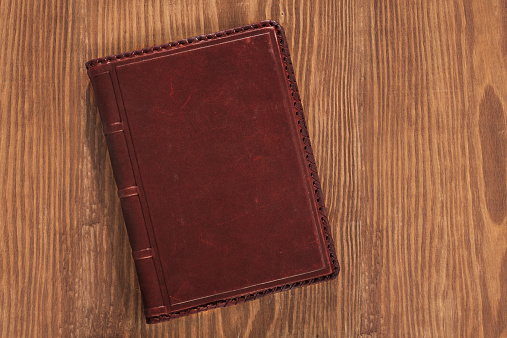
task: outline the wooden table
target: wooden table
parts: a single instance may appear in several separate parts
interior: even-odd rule
[[[0,182],[0,336],[92,336],[251,337],[418,336],[507,336],[507,228],[506,135],[507,83],[507,6],[500,0],[448,1],[271,1],[181,0],[167,1],[28,1],[6,0],[0,1]],[[98,113],[84,64],[89,59],[255,22],[268,18],[277,20],[285,27],[320,173],[342,271],[337,280],[268,297],[248,303],[151,326],[144,324],[140,295]]]

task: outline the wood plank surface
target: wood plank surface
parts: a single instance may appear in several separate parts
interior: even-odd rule
[[[311,1],[233,0],[110,1],[0,0],[0,12],[0,170],[0,337],[114,337],[118,336],[179,337],[267,337],[450,336],[489,337],[507,336],[507,118],[507,2],[499,0],[418,1],[316,0]],[[337,280],[270,296],[263,299],[150,326],[144,323],[139,289],[93,92],[83,64],[89,59],[264,20],[277,19],[286,31],[342,270]]]

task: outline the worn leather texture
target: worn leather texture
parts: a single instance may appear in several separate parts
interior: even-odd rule
[[[152,323],[258,298],[267,294],[334,278],[339,270],[324,205],[324,201],[283,29],[274,20],[259,23],[91,61],[86,64],[99,108],[141,290],[147,322]]]

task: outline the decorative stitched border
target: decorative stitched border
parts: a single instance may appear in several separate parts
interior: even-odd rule
[[[127,58],[132,58],[169,49],[180,46],[218,38],[245,31],[271,26],[275,27],[278,44],[279,43],[286,75],[290,86],[296,122],[298,126],[302,145],[306,154],[306,159],[308,163],[307,172],[311,178],[316,202],[332,268],[332,273],[328,275],[271,288],[265,290],[242,296],[216,301],[177,312],[145,318],[148,324],[157,323],[220,307],[238,304],[248,301],[257,299],[266,295],[291,289],[301,287],[336,278],[340,269],[335,252],[333,240],[331,236],[322,192],[308,132],[303,114],[303,110],[286,39],[284,30],[280,24],[272,20],[266,20],[261,22],[217,32],[212,34],[202,35],[157,46],[91,60],[86,63],[86,68],[89,69],[101,64],[115,62]]]

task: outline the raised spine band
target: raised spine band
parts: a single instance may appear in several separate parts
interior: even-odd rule
[[[89,68],[90,79],[93,85],[107,143],[114,176],[117,186],[125,223],[132,251],[146,314],[150,316],[168,312],[164,302],[155,265],[154,254],[148,235],[144,213],[141,203],[139,189],[134,174],[131,153],[130,155],[125,133],[126,125],[121,119],[119,108],[114,89],[113,80],[114,72],[110,70],[102,71],[94,74]]]

